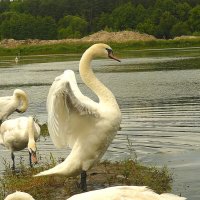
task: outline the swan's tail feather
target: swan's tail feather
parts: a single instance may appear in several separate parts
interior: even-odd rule
[[[53,173],[49,172],[49,170],[48,170],[41,172],[33,176],[36,177],[42,176],[55,175]]]
[[[50,169],[46,170],[35,175],[34,175],[35,177],[42,176],[59,175],[64,175],[65,177],[69,177],[77,175],[81,172],[81,168],[80,164],[79,164],[76,162],[74,162],[74,159],[70,160],[70,154],[63,162]]]
[[[61,176],[62,172],[63,171],[59,170],[58,171],[59,165],[56,166],[52,168],[41,172],[33,176],[36,177],[43,176],[58,175],[60,174]]]
[[[164,194],[159,195],[162,197],[161,200],[186,200],[186,198],[185,197],[181,197],[173,194],[164,193]]]

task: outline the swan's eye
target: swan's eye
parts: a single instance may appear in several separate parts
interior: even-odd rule
[[[112,49],[108,48],[106,48],[106,49],[108,53],[108,55],[112,54],[113,53]]]

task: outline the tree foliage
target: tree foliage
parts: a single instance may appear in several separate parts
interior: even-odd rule
[[[20,0],[16,1],[2,0],[0,3],[0,38],[2,39],[6,38],[23,39],[31,38],[46,39],[69,38],[78,38],[91,33],[104,29],[112,31],[131,30],[136,30],[153,35],[159,38],[172,38],[176,36],[194,34],[200,35],[200,9],[199,0],[117,0],[46,0]]]
[[[73,16],[69,15],[60,19],[58,23],[58,37],[62,39],[65,38],[79,38],[83,36],[86,33],[88,24],[86,20],[81,18],[77,16]]]

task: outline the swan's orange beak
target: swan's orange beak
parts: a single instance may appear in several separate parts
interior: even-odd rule
[[[36,154],[36,152],[32,152],[31,155],[31,157],[32,163],[37,164],[38,162]]]
[[[108,57],[115,60],[119,62],[121,62],[119,59],[114,56],[112,51],[110,51],[108,55]]]

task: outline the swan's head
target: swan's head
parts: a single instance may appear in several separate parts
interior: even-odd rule
[[[36,144],[33,140],[32,142],[28,142],[28,149],[31,159],[32,163],[37,164],[38,163],[36,153],[36,148],[37,150],[36,145]]]
[[[91,52],[94,57],[101,57],[113,59],[119,62],[121,61],[113,55],[113,51],[111,47],[109,45],[101,43],[97,43],[99,44],[95,44],[91,46],[88,50]]]
[[[20,107],[18,108],[16,108],[16,112],[21,113],[23,113],[27,110],[28,106],[28,97],[27,95],[23,90],[19,89],[15,89],[13,93],[13,95],[16,99],[16,101],[18,101]]]

